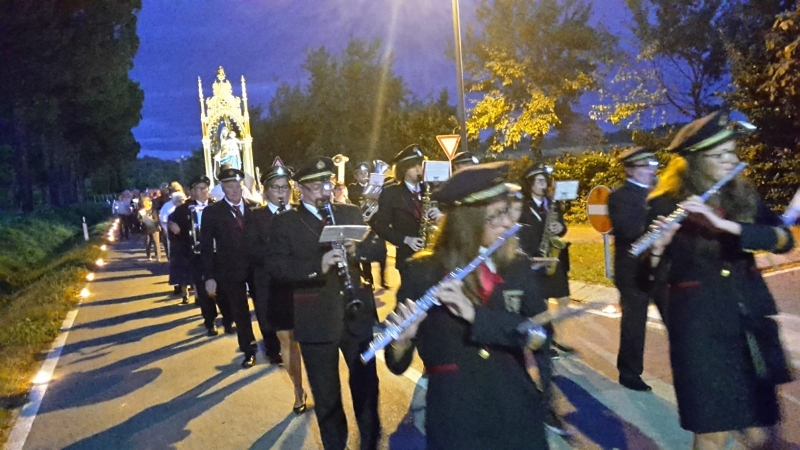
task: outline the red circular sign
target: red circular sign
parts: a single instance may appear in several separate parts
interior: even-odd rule
[[[608,187],[600,185],[593,188],[587,196],[587,214],[590,223],[595,230],[601,233],[606,234],[612,230],[612,226],[611,221],[608,215],[608,198],[611,191]]]

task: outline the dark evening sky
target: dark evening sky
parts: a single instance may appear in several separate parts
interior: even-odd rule
[[[186,155],[201,145],[197,76],[202,78],[206,97],[210,96],[216,68],[221,65],[234,86],[234,95],[240,95],[239,80],[242,74],[246,79],[250,105],[261,104],[266,106],[280,82],[298,83],[306,78],[301,66],[305,49],[323,46],[337,54],[346,44],[350,36],[365,39],[379,38],[395,55],[394,70],[417,97],[435,96],[442,87],[455,92],[455,70],[453,60],[446,55],[447,46],[453,39],[451,2],[447,0],[190,0],[144,0],[138,23],[140,45],[131,77],[140,83],[145,95],[141,124],[133,131],[142,148],[140,155],[171,159]],[[622,34],[629,17],[622,0],[595,0],[595,18],[616,33]],[[460,0],[462,33],[472,21],[479,0]]]

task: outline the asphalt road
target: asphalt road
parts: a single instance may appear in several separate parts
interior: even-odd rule
[[[282,369],[259,360],[254,369],[240,370],[235,336],[205,337],[198,308],[179,305],[180,299],[170,296],[165,264],[146,262],[139,242],[123,242],[108,252],[108,263],[89,286],[91,294],[81,305],[24,446],[28,449],[198,449],[322,449],[313,409],[299,417],[291,413],[293,398],[290,381]],[[575,434],[569,441],[551,435],[551,448],[688,449],[692,436],[679,428],[669,369],[665,331],[655,319],[648,329],[645,362],[645,379],[654,387],[653,393],[638,393],[621,388],[616,382],[615,361],[620,321],[614,315],[591,314],[565,324],[560,332],[564,342],[578,348],[580,356],[557,360],[557,384],[561,391],[557,408]],[[424,397],[426,382],[418,359],[404,376],[394,376],[379,362],[380,410],[384,435],[383,449],[424,449]],[[800,362],[800,308],[796,296],[800,270],[769,275],[768,282],[784,313],[780,318],[793,359]],[[781,387],[784,437],[800,449],[800,382]],[[358,448],[355,423],[345,382],[343,396],[351,431],[350,448]],[[394,292],[381,290],[378,297],[381,319],[394,307]],[[393,271],[389,283],[396,288],[398,281]],[[342,380],[348,379],[344,366]]]

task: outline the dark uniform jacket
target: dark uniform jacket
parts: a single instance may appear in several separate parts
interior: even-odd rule
[[[172,255],[180,255],[187,258],[194,256],[193,249],[193,240],[190,233],[192,228],[191,220],[191,215],[189,207],[198,203],[193,199],[189,199],[181,205],[175,208],[169,217],[169,221],[177,224],[180,229],[180,233],[176,235],[169,231],[171,249]],[[208,206],[214,203],[214,200],[209,198],[208,202]],[[201,242],[201,236],[198,235],[198,242]]]
[[[295,338],[300,343],[338,342],[345,330],[358,338],[368,339],[371,335],[375,317],[375,304],[371,297],[362,296],[363,306],[355,317],[345,317],[345,298],[336,267],[331,267],[327,274],[323,274],[321,268],[322,255],[331,249],[330,244],[318,243],[323,227],[322,221],[301,203],[296,209],[280,214],[273,219],[268,243],[269,249],[265,267],[272,278],[279,281],[291,283],[294,290]],[[332,204],[335,222],[340,225],[363,225],[363,218],[358,207],[345,204]],[[357,257],[348,257],[349,272],[354,285],[358,286],[360,279],[360,271]]]
[[[560,210],[558,203],[549,201],[550,212],[533,213],[533,200],[529,198],[522,210],[519,222],[526,225],[519,231],[519,247],[530,256],[549,256],[541,255],[539,250],[546,220],[547,214],[558,213],[558,222],[564,227],[556,236],[561,237],[566,234],[567,228]],[[541,277],[540,282],[546,298],[559,298],[569,295],[569,285],[568,274],[570,267],[568,246],[558,254],[559,262],[554,275],[547,276],[544,269],[537,271],[536,274]]]
[[[267,261],[269,254],[269,237],[271,233],[270,228],[273,219],[277,215],[272,213],[268,205],[253,210],[245,226],[247,245],[247,253],[254,271],[254,280],[256,287],[255,291],[260,298],[258,299],[261,304],[267,305],[270,299],[278,299],[282,300],[286,297],[292,297],[291,285],[284,283],[272,282],[267,266]],[[283,214],[291,210],[291,206],[287,206],[287,210]]]
[[[406,265],[406,260],[412,256],[414,252],[411,248],[403,242],[406,236],[415,237],[420,237],[421,202],[414,193],[409,190],[405,182],[400,182],[389,185],[385,185],[379,197],[378,210],[370,221],[370,225],[379,237],[391,243],[397,247],[395,265],[398,270],[403,270]]]
[[[627,181],[624,185],[610,193],[608,200],[608,214],[613,226],[611,233],[614,237],[615,252],[614,257],[614,280],[617,285],[634,286],[638,284],[639,260],[628,255],[633,242],[643,235],[647,228],[647,197],[650,190]]]
[[[245,224],[256,204],[243,198],[244,212],[241,226],[237,221],[231,206],[224,199],[209,206],[203,211],[202,220],[201,260],[205,280],[223,277],[231,281],[246,281],[248,277],[249,261],[247,254],[247,245],[245,237]]]
[[[693,432],[703,433],[775,424],[779,419],[778,405],[774,385],[756,380],[754,366],[744,331],[751,319],[760,324],[770,320],[765,317],[777,314],[776,304],[755,262],[753,251],[788,252],[793,246],[793,238],[777,216],[760,201],[754,223],[741,223],[741,236],[718,232],[700,215],[691,215],[686,218],[661,258],[656,274],[657,281],[667,284],[669,299],[668,335],[670,343],[670,355],[681,426]],[[662,196],[651,199],[648,222],[660,215],[667,216],[675,210],[680,199]],[[775,342],[779,342],[777,327],[763,330]],[[744,309],[750,318],[745,320]]]
[[[433,307],[421,324],[411,349],[401,354],[392,346],[387,347],[385,355],[388,368],[395,374],[402,374],[411,363],[414,347],[418,350],[428,376],[426,403],[426,436],[428,449],[542,449],[547,447],[542,421],[541,398],[535,384],[526,372],[522,353],[523,337],[514,329],[524,320],[546,310],[547,306],[534,280],[527,257],[521,257],[499,273],[503,280],[495,285],[485,307],[476,307],[474,323],[470,324],[454,316],[444,307]],[[444,277],[446,271],[434,265],[429,256],[413,258],[397,295],[398,299],[418,299],[429,288]],[[481,349],[488,351],[488,357],[481,356]]]
[[[348,185],[348,197],[351,203],[355,205],[359,206],[361,201],[363,197],[363,191],[367,185],[363,186],[362,187],[359,183],[355,182]]]

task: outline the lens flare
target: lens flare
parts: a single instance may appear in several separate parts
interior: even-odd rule
[[[93,273],[88,273],[86,276],[86,280],[89,281],[93,281],[95,278],[95,274]]]

